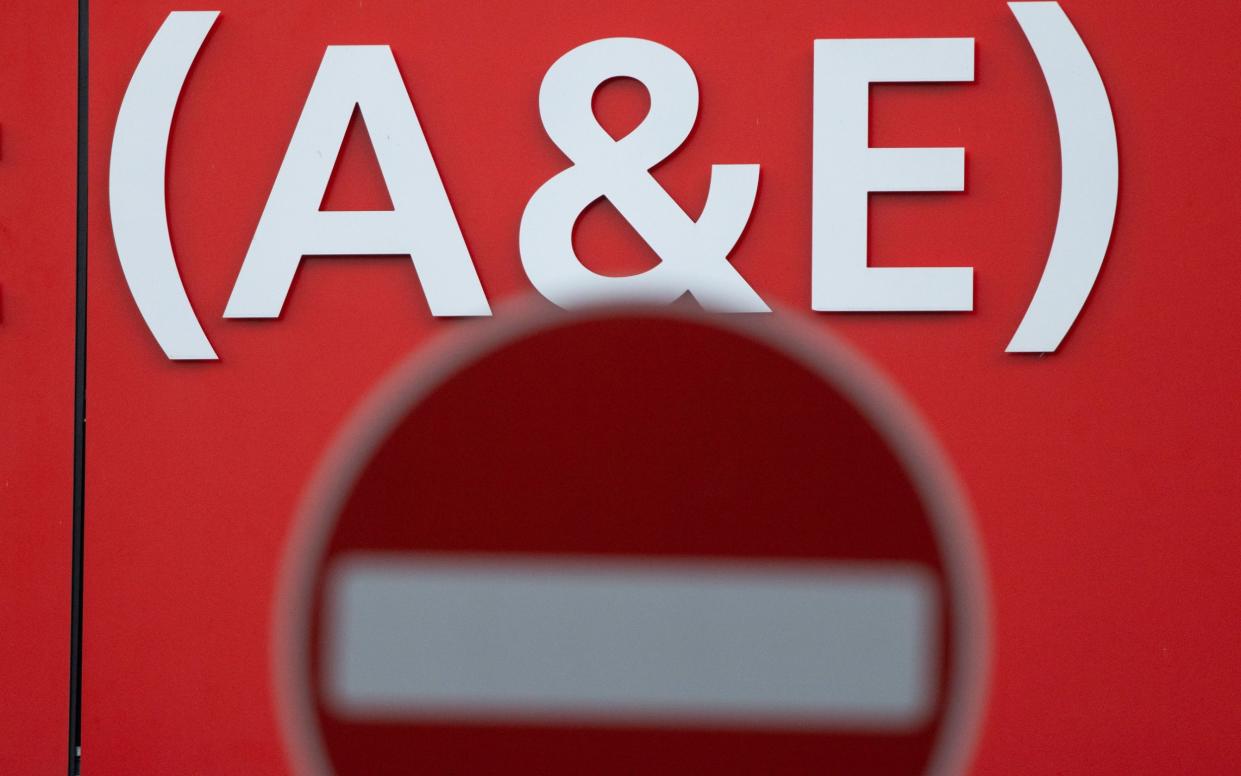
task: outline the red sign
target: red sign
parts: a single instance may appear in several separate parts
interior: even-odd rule
[[[949,773],[959,771],[977,727],[986,657],[979,560],[957,493],[917,422],[886,387],[831,340],[766,325],[728,324],[668,313],[511,317],[500,333],[476,333],[400,369],[345,433],[306,509],[275,618],[284,628],[272,669],[285,680],[285,723],[301,771],[351,774],[526,771],[540,774],[735,772]]]
[[[72,6],[14,0],[5,5],[0,76],[0,773],[52,772],[64,760],[70,665],[70,554],[73,518],[83,518],[82,753],[89,773],[289,773],[278,674],[272,668],[273,614],[288,541],[312,476],[341,425],[396,362],[470,325],[435,313],[422,270],[401,254],[296,257],[293,277],[261,271],[289,266],[288,238],[323,236],[290,228],[247,261],[268,212],[319,193],[299,185],[273,192],[330,46],[375,46],[365,57],[405,94],[451,208],[455,256],[468,256],[493,318],[531,294],[571,301],[580,288],[555,285],[569,262],[527,266],[540,236],[569,236],[575,254],[597,277],[641,278],[656,271],[658,295],[685,289],[722,305],[702,281],[680,283],[675,269],[699,248],[708,262],[726,261],[760,301],[782,318],[791,310],[848,343],[887,375],[934,430],[968,494],[989,571],[994,669],[970,770],[977,773],[1230,773],[1241,759],[1241,647],[1230,613],[1240,595],[1236,287],[1241,283],[1236,156],[1237,4],[1123,4],[1110,0],[1023,4],[1024,18],[998,0],[876,3],[866,0],[412,3],[389,0],[223,0],[195,11],[157,0],[90,2],[79,49]],[[550,132],[540,98],[549,73],[570,53],[601,39],[649,40],[684,61],[698,87],[696,123],[674,152],[631,171],[644,189],[597,185],[574,170],[593,162],[565,132]],[[525,715],[476,703],[452,723],[410,722],[403,700],[399,728],[455,731],[440,744],[531,738],[561,743],[581,736],[612,752],[632,736],[713,742],[739,766],[755,764],[702,719],[729,698],[697,698],[695,716],[565,728],[531,717],[546,699],[519,697]],[[638,524],[642,545],[606,552],[566,533],[561,548],[514,542],[476,551],[509,572],[533,555],[611,563],[622,577],[642,558],[662,580],[688,557],[732,573],[774,538],[740,521],[750,555],[729,554],[726,531],[697,539],[720,545],[673,549],[687,539]],[[404,195],[393,198],[366,112],[328,128],[343,131],[343,151],[297,157],[322,174],[332,161],[323,211],[406,209]],[[934,82],[876,82],[864,93],[854,78],[834,78],[855,40],[939,39],[930,49],[894,43],[890,52],[934,55],[935,67],[915,71]],[[174,11],[197,19],[194,57],[182,37],[170,49],[182,70],[147,67],[161,123],[121,109],[142,62]],[[632,80],[610,79],[593,96],[594,113],[612,138],[622,138],[649,114],[647,90]],[[124,249],[124,236],[159,236],[163,275],[184,298],[134,293],[150,275],[123,263],[150,253]],[[897,301],[956,312],[876,312],[899,283],[863,295],[867,313],[846,312],[880,269],[890,278],[930,277]],[[742,740],[817,747],[829,737],[763,726],[730,727]],[[165,350],[146,316],[171,311],[199,348]],[[1042,283],[1084,244],[1094,275],[1054,272],[1071,279],[1071,304]],[[809,541],[762,555],[773,564],[827,563],[832,548]],[[744,231],[719,229],[700,242],[688,225],[723,207],[722,224],[750,205]],[[913,149],[849,176],[815,176],[851,164],[871,149]],[[1079,153],[1100,126],[1114,120],[1114,154]],[[89,102],[83,149],[75,153],[74,92]],[[307,733],[324,739],[339,713],[316,705]],[[77,250],[87,255],[88,273],[74,271],[75,189],[84,196]],[[237,317],[225,315],[249,263],[262,281],[238,298]],[[658,476],[626,460],[637,498]],[[394,218],[364,235],[390,251]],[[547,185],[562,186],[573,206],[550,207]],[[473,468],[459,476],[491,484],[504,473]],[[111,185],[141,180],[114,210]],[[463,556],[440,534],[427,552]],[[220,357],[209,363],[170,360],[170,352]],[[1054,74],[1056,51],[1072,53],[1072,69]],[[824,140],[822,117],[848,114]],[[75,83],[75,58],[89,66],[89,83]],[[537,230],[522,251],[523,223],[557,227]],[[1049,22],[1054,6],[1080,38]],[[125,231],[125,213],[155,230]],[[284,293],[278,321],[243,320],[269,314]],[[1086,197],[1115,183],[1118,197]],[[928,191],[865,194],[875,187]]]
[[[74,259],[75,13],[72,4],[14,0],[0,10],[0,50],[6,51],[0,74],[0,774],[63,773],[67,743],[74,436]]]

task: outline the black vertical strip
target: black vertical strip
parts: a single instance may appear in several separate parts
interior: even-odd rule
[[[83,568],[86,405],[87,268],[88,148],[88,68],[89,0],[79,0],[77,27],[78,76],[77,95],[76,240],[75,384],[74,405],[74,437],[70,648],[68,776],[79,776],[81,756]]]

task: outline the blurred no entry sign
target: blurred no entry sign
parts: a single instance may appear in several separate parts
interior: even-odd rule
[[[291,749],[305,771],[344,773],[936,773],[956,770],[974,726],[985,656],[976,555],[954,491],[915,420],[875,377],[826,339],[808,339],[783,325],[712,321],[671,311],[613,311],[574,316],[531,315],[416,361],[385,386],[338,445],[312,494],[289,560],[275,652]]]

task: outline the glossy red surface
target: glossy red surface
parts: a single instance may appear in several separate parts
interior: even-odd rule
[[[517,252],[518,219],[534,189],[568,164],[542,131],[535,102],[543,72],[564,51],[596,37],[639,34],[673,47],[695,68],[702,92],[698,129],[655,175],[692,215],[702,206],[711,163],[761,163],[759,202],[733,263],[764,297],[842,336],[881,368],[928,420],[960,475],[977,517],[993,593],[993,677],[974,773],[1230,773],[1241,758],[1239,633],[1237,431],[1239,240],[1236,137],[1239,11],[1235,3],[1147,4],[1065,1],[1109,88],[1120,141],[1121,196],[1113,244],[1093,296],[1058,354],[1023,358],[1003,353],[1041,275],[1057,212],[1059,158],[1054,117],[1040,71],[1013,17],[1001,2],[565,3],[227,2],[188,82],[173,129],[168,186],[171,232],[189,294],[222,360],[188,365],[166,361],[137,312],[117,264],[106,204],[108,147],[128,76],[171,6],[159,0],[95,3],[91,23],[91,244],[85,732],[90,772],[285,773],[267,655],[277,569],[296,504],[320,456],[349,411],[398,360],[461,322],[431,319],[410,262],[397,257],[304,260],[280,321],[224,321],[221,313],[326,44],[387,43],[393,47],[492,304],[531,294]],[[809,312],[812,40],[818,36],[976,36],[978,76],[974,84],[883,86],[873,90],[872,145],[965,146],[967,193],[872,196],[871,263],[976,266],[975,313],[928,315],[815,315]],[[577,244],[599,270],[628,273],[655,260],[609,205],[596,206],[582,219]],[[383,198],[364,136],[343,155],[330,205],[362,206]],[[610,123],[634,123],[643,103],[633,84],[618,84],[597,100]],[[22,305],[41,303],[6,284],[1,338],[11,338]],[[49,389],[70,396],[68,367],[47,376]],[[36,618],[50,617],[43,599],[22,597]],[[5,166],[17,154],[2,116]],[[67,490],[53,489],[43,502],[68,506]],[[23,427],[22,442],[44,438],[43,429]]]

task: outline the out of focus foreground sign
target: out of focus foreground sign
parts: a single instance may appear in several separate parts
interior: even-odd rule
[[[515,764],[541,774],[737,772],[959,773],[976,732],[986,660],[982,573],[969,523],[954,485],[920,425],[885,387],[830,340],[767,327],[721,328],[697,317],[620,313],[538,322],[510,311],[505,332],[409,363],[348,427],[311,495],[288,561],[273,670],[285,683],[282,712],[296,761],[309,773],[504,772]]]

